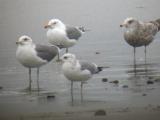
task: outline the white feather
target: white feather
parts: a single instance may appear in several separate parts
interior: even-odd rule
[[[25,45],[21,46],[22,45],[18,46],[16,54],[16,58],[18,59],[20,63],[26,67],[35,67],[39,66],[39,67],[44,64],[48,62],[47,61],[40,58],[36,55],[36,52],[34,48],[35,48],[35,45]]]

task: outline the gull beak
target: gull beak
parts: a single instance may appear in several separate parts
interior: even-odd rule
[[[19,44],[21,43],[18,41],[16,41],[17,46]]]
[[[120,27],[124,27],[124,24],[120,24]]]
[[[120,27],[126,27],[127,25],[125,22],[121,24],[120,23]]]
[[[16,45],[22,45],[24,44],[20,41],[16,41]]]
[[[44,26],[45,29],[50,28],[48,27],[52,27],[51,26],[47,24],[47,25]]]

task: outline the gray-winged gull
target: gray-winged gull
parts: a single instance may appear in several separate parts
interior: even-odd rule
[[[144,22],[140,21],[134,18],[130,17],[130,18],[125,19],[123,23],[119,26],[121,27],[125,27],[126,29],[126,31],[124,33],[124,38],[127,43],[132,46],[133,46],[134,50],[134,63],[135,61],[135,57],[136,47],[139,47],[144,46],[145,48],[145,63],[146,61],[146,48],[154,39],[154,37],[159,30],[160,28],[160,19],[154,20],[156,21]]]
[[[16,53],[16,57],[17,59],[21,64],[29,69],[29,89],[31,92],[31,81],[32,83],[31,74],[31,69],[33,68],[37,68],[37,80],[38,92],[39,90],[39,68],[43,65],[44,65],[49,62],[57,55],[59,51],[57,46],[50,46],[44,45],[34,44],[31,38],[25,35],[24,35],[19,38],[19,40],[15,43],[18,45]]]
[[[61,58],[62,62],[63,62],[62,69],[63,72],[65,77],[69,80],[71,81],[71,91],[72,103],[73,101],[73,82],[77,81],[80,82],[81,82],[81,102],[83,99],[82,91],[83,89],[83,83],[88,80],[95,74],[100,73],[98,72],[102,71],[103,67],[98,67],[95,63],[91,63],[86,61],[79,61],[74,54],[68,53],[64,54]]]
[[[68,52],[68,48],[74,46],[77,42],[78,40],[86,30],[86,29],[83,28],[85,27],[77,27],[66,25],[60,20],[58,19],[51,19],[44,27],[44,28],[49,30],[47,32],[47,36],[49,43],[50,43],[59,47],[60,48],[66,48],[66,53]]]

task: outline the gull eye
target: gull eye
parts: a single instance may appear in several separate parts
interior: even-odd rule
[[[54,23],[53,21],[53,25],[57,24],[56,20]]]
[[[69,57],[65,56],[64,59],[67,59]]]
[[[133,23],[133,20],[131,20],[127,22],[130,24]]]
[[[25,38],[22,40],[27,41],[28,41],[28,38]]]

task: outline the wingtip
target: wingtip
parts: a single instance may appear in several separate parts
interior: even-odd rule
[[[160,32],[160,18],[156,20],[156,22],[158,25],[158,29]]]
[[[98,66],[97,69],[98,67],[98,72],[100,72],[104,70],[104,69],[111,68],[107,66]]]
[[[102,71],[103,71],[103,67],[97,67],[98,69],[98,73]]]
[[[89,29],[87,29],[83,26],[77,28],[79,29],[79,30],[84,33],[88,31],[92,31]]]

